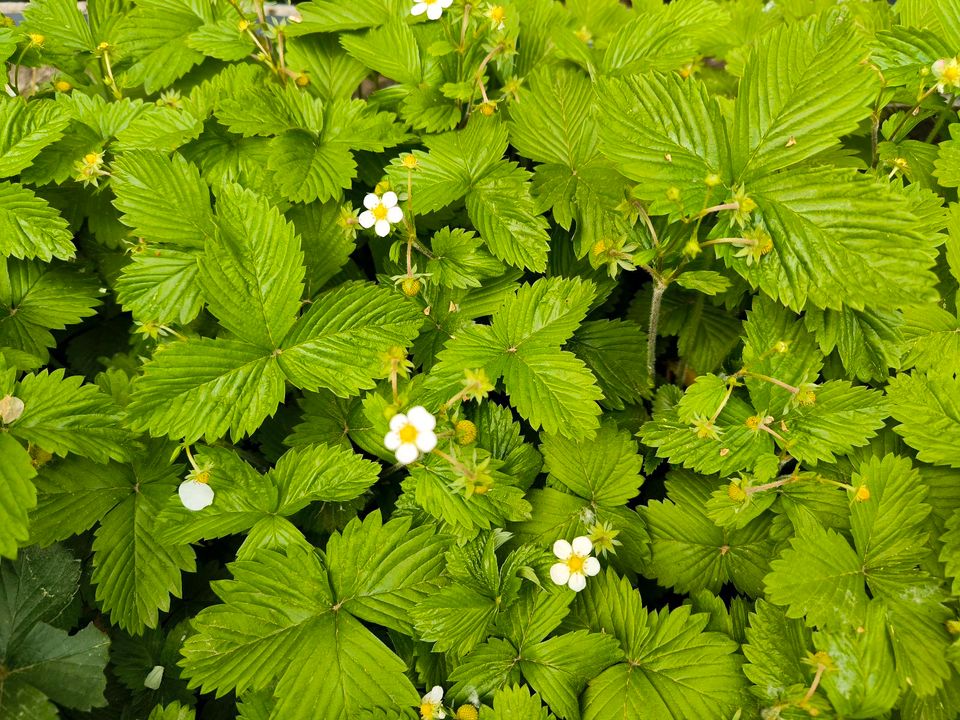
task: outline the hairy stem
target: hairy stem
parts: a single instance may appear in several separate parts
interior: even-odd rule
[[[655,355],[657,334],[662,300],[665,291],[668,286],[658,279],[654,284],[651,302],[648,331],[647,352],[647,375],[652,383],[655,378]]]

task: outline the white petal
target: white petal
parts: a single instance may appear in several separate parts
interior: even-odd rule
[[[441,7],[445,9],[450,7],[452,5],[453,1],[454,0],[439,0],[439,5],[440,3]]]
[[[390,233],[391,227],[390,223],[385,219],[381,220],[378,220],[375,225],[375,231],[378,236],[382,237],[386,237]]]
[[[556,557],[562,560],[566,560],[572,555],[572,548],[569,542],[563,539],[558,539],[553,545],[553,551]]]
[[[939,59],[933,63],[932,68],[932,72],[936,75],[940,75],[943,71],[946,63],[944,59]]]
[[[444,720],[446,717],[445,711],[442,709],[437,709],[435,716],[438,720]]]
[[[194,480],[185,480],[179,486],[178,493],[182,503],[186,508],[192,511],[198,511],[207,507],[212,504],[214,497],[214,490],[207,484],[198,482]]]
[[[431,20],[435,20],[439,19],[442,15],[442,8],[439,3],[435,2],[428,6],[427,13],[427,17]]]
[[[165,670],[164,666],[160,665],[155,665],[147,675],[144,681],[144,687],[153,690],[157,690],[161,686],[163,677]]]
[[[598,559],[594,557],[589,557],[584,561],[583,572],[588,576],[596,576],[600,571],[601,567]]]
[[[423,702],[431,702],[435,704],[441,703],[443,698],[444,692],[441,686],[434,686],[423,698]]]
[[[398,462],[403,465],[407,465],[416,461],[419,456],[419,451],[416,445],[412,443],[403,443],[395,450],[395,455]]]
[[[392,417],[389,424],[390,430],[398,432],[409,423],[407,415],[402,413],[398,413]]]
[[[586,585],[586,578],[584,574],[580,572],[571,573],[568,583],[568,587],[576,592],[582,591]]]
[[[422,406],[416,406],[408,410],[406,414],[410,423],[420,431],[432,431],[436,426],[436,418]]]
[[[398,198],[395,192],[391,191],[387,191],[381,198],[381,203],[387,208],[391,208],[397,205]]]
[[[433,450],[437,444],[437,439],[436,434],[432,431],[419,431],[415,442],[420,451],[424,453],[427,453]]]
[[[427,9],[427,4],[422,2],[414,5],[411,11],[411,15],[417,16],[422,15]]]
[[[24,410],[25,406],[21,399],[11,395],[8,395],[0,399],[0,420],[5,424],[11,424],[20,418]]]
[[[390,223],[395,224],[401,222],[403,219],[403,211],[399,206],[389,207],[387,214],[387,219]]]
[[[376,219],[372,212],[368,210],[366,210],[360,214],[358,219],[360,224],[362,228],[368,228],[372,227],[376,223]]]
[[[550,577],[553,582],[558,585],[566,585],[570,576],[570,570],[566,563],[561,562],[552,565],[550,569]]]
[[[387,433],[384,439],[384,444],[387,449],[393,451],[397,449],[402,443],[402,442],[398,433],[392,431]]]
[[[589,555],[593,547],[592,543],[588,537],[584,536],[580,536],[573,539],[572,546],[573,552],[581,557]]]
[[[369,193],[364,196],[363,203],[364,207],[369,210],[373,210],[380,202],[380,198],[374,193]]]

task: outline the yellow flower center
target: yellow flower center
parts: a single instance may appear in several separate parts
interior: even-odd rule
[[[436,716],[437,705],[431,702],[423,702],[419,709],[422,720],[433,720]]]
[[[941,78],[944,82],[956,85],[956,84],[960,84],[960,65],[955,62],[951,62],[945,66],[941,75]]]
[[[412,424],[408,424],[401,428],[398,434],[403,443],[413,443],[417,439],[418,433],[417,429]]]
[[[42,46],[45,41],[45,36],[41,34],[35,33],[29,33],[28,37],[32,45]]]
[[[66,92],[72,89],[72,85],[68,82],[61,80],[55,83],[55,89],[61,92]]]
[[[388,213],[388,209],[381,203],[372,210],[372,213],[377,221],[384,220],[387,218]]]
[[[863,502],[870,499],[871,495],[869,488],[865,485],[860,485],[856,490],[855,497],[854,499],[859,502]]]
[[[491,8],[489,12],[489,18],[495,23],[501,23],[505,18],[506,13],[503,7],[498,5]]]
[[[195,473],[194,479],[197,483],[204,484],[208,484],[210,479],[210,475],[209,471],[205,470]]]
[[[568,558],[566,562],[571,573],[582,572],[584,566],[585,558],[574,554]]]

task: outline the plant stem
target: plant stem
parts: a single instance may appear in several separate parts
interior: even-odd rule
[[[744,375],[768,382],[778,386],[786,390],[795,395],[799,393],[799,389],[782,381],[767,375],[753,372],[745,372]]]
[[[745,493],[749,495],[775,488],[798,481],[799,477],[795,474],[791,475],[791,476],[757,486],[749,487],[744,489]]]
[[[647,352],[647,374],[651,384],[655,379],[655,357],[656,343],[660,312],[663,296],[667,286],[660,280],[656,280],[652,291],[648,331]]]

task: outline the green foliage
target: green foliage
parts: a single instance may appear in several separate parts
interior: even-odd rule
[[[854,718],[948,720],[960,715],[960,202],[960,0],[633,0],[514,0],[499,2],[172,0],[32,0],[18,24],[0,16],[0,58],[7,78],[0,102],[0,720],[70,717],[275,720],[650,720]]]

